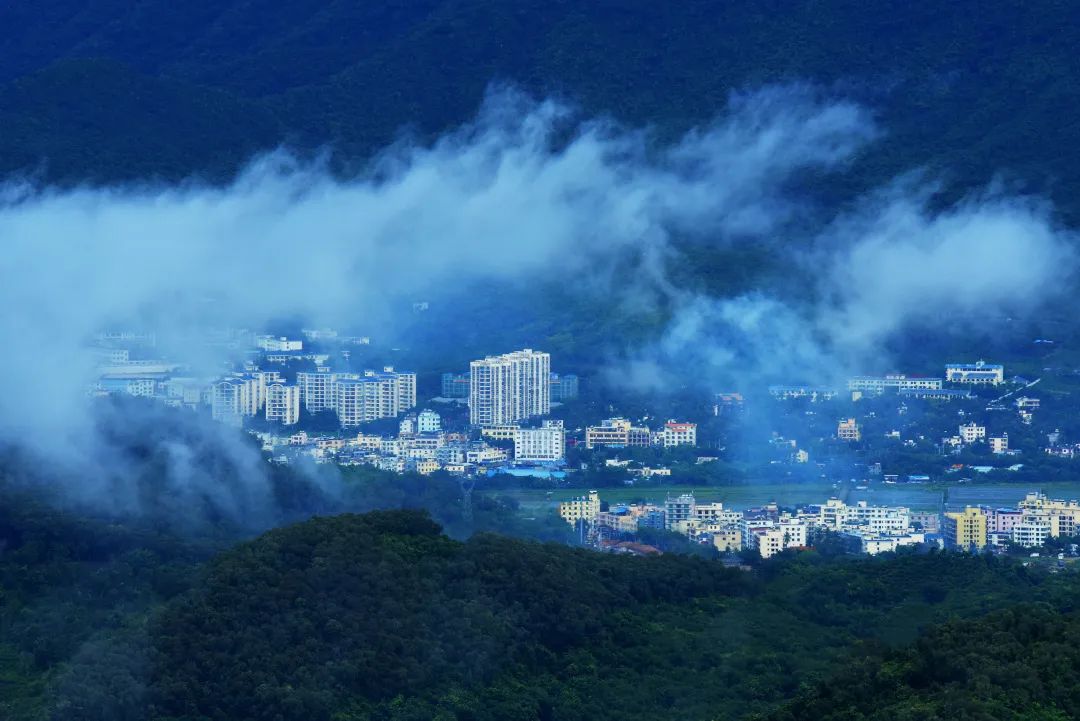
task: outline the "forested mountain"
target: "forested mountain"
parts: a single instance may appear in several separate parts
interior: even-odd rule
[[[813,555],[774,561],[759,575],[699,559],[669,555],[647,559],[620,557],[481,534],[464,543],[447,539],[427,517],[415,512],[377,512],[314,520],[274,531],[219,556],[187,595],[178,597],[153,619],[140,643],[150,663],[140,681],[146,686],[122,711],[130,718],[179,719],[491,719],[738,719],[770,711],[802,690],[808,699],[776,712],[783,718],[826,718],[806,711],[827,708],[838,719],[862,709],[901,708],[930,683],[929,699],[943,708],[959,699],[975,708],[1023,708],[1037,698],[1047,714],[1073,708],[1068,669],[1043,679],[1045,694],[1021,670],[1039,668],[1065,649],[1074,621],[1057,612],[1075,593],[1075,581],[987,558],[940,554],[830,564]],[[1017,603],[1023,599],[1044,601],[1042,608],[1022,607],[984,622],[947,625],[907,648],[923,626]],[[77,697],[65,708],[83,719]],[[1027,694],[1008,700],[1014,687]],[[907,718],[869,713],[865,718]]]
[[[221,178],[256,150],[284,142],[299,148],[334,146],[343,162],[363,157],[409,126],[424,136],[472,117],[489,82],[510,81],[538,94],[559,94],[594,112],[677,131],[717,113],[732,90],[793,80],[817,83],[864,102],[876,111],[888,136],[873,146],[838,193],[878,182],[917,165],[946,170],[959,187],[983,184],[997,173],[1050,193],[1072,218],[1078,213],[1080,122],[1070,110],[1080,96],[1080,76],[1074,8],[1068,3],[977,2],[770,2],[695,0],[681,3],[453,0],[306,3],[288,0],[210,2],[18,0],[0,6],[0,170],[32,169],[60,179],[174,177],[197,173]]]

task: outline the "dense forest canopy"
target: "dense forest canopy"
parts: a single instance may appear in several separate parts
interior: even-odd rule
[[[44,0],[0,6],[0,114],[0,170],[43,170],[50,178],[76,180],[227,175],[257,150],[288,143],[300,149],[332,146],[346,165],[393,139],[406,126],[425,136],[470,119],[491,81],[513,82],[538,95],[555,94],[580,104],[588,114],[608,113],[626,121],[680,130],[714,116],[733,92],[775,82],[812,82],[865,103],[877,112],[888,135],[866,152],[856,171],[824,190],[839,199],[919,165],[945,171],[958,188],[981,186],[1000,172],[1007,181],[1049,193],[1069,217],[1076,218],[1078,122],[1070,111],[1079,94],[1074,9],[1066,2],[836,2],[601,2],[446,0],[411,2],[208,2]]]

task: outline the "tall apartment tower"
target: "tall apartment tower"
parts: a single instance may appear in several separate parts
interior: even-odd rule
[[[477,426],[510,424],[533,416],[541,416],[550,413],[550,357],[548,353],[526,349],[470,362],[470,424]]]

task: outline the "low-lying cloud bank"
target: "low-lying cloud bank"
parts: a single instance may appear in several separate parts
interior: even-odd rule
[[[944,210],[932,210],[924,186],[901,180],[809,233],[801,219],[829,210],[809,207],[799,188],[843,168],[880,133],[867,109],[802,86],[784,86],[737,95],[713,123],[666,145],[648,131],[601,119],[583,119],[564,103],[532,101],[511,89],[493,89],[475,121],[427,146],[402,142],[376,157],[365,172],[348,180],[332,177],[320,163],[301,163],[284,151],[262,157],[228,187],[153,185],[65,190],[9,185],[0,194],[0,331],[10,344],[0,358],[0,438],[95,469],[111,468],[110,452],[88,412],[85,391],[95,369],[85,341],[101,329],[136,325],[155,328],[163,338],[186,338],[191,329],[206,326],[258,327],[283,315],[328,325],[393,318],[392,298],[421,297],[451,284],[522,280],[560,273],[589,288],[611,290],[618,299],[662,298],[675,312],[666,333],[653,345],[619,361],[634,384],[658,385],[671,363],[697,361],[702,379],[716,383],[789,377],[794,370],[848,368],[872,356],[890,335],[949,310],[1030,312],[1065,288],[1076,264],[1071,234],[1056,227],[1046,206],[991,191]],[[808,301],[792,304],[762,293],[726,298],[686,292],[669,279],[668,268],[680,258],[674,239],[723,244],[764,243],[790,271],[791,283],[809,283]],[[203,348],[177,343],[189,362],[213,371],[221,359]],[[629,252],[638,257],[638,278],[615,280],[614,268]],[[174,483],[191,481],[178,462]]]

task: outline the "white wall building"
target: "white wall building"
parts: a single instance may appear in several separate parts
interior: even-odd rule
[[[549,421],[544,422],[542,428],[518,428],[514,434],[514,457],[516,461],[533,462],[556,462],[565,459],[565,432],[562,421]]]
[[[696,424],[692,423],[683,423],[672,421],[668,421],[658,433],[657,437],[659,444],[665,447],[672,447],[682,445],[696,446]]]
[[[280,352],[301,351],[304,343],[300,340],[291,340],[285,337],[276,337],[267,335],[258,337],[256,340],[257,347],[264,351],[271,352]]]
[[[548,353],[525,349],[500,356],[494,356],[470,362],[470,423],[475,426],[510,424],[530,417],[546,415],[550,412],[550,357]]]
[[[986,428],[973,422],[961,425],[958,432],[960,437],[965,444],[971,444],[986,437]]]
[[[848,389],[852,391],[859,391],[872,394],[881,395],[887,390],[938,390],[942,389],[943,382],[941,378],[909,377],[903,374],[890,374],[883,376],[857,376],[848,380]]]
[[[297,373],[297,384],[300,389],[301,401],[308,412],[316,412],[329,409],[335,410],[343,427],[355,426],[365,422],[398,415],[416,406],[416,373],[396,372],[393,367],[385,367],[382,372],[366,371],[362,374],[348,373],[332,373],[324,369],[313,373],[305,372]]]
[[[280,382],[274,382],[266,387],[265,417],[267,421],[273,421],[288,425],[296,424],[299,420],[300,398],[300,390],[298,386],[285,384]]]
[[[997,385],[1004,382],[1004,370],[1002,365],[996,364],[988,364],[980,360],[973,364],[967,363],[952,363],[946,364],[946,380],[954,383],[984,385]]]
[[[427,433],[440,431],[441,425],[441,418],[439,414],[429,409],[425,409],[418,414],[417,421],[417,431],[421,433]]]

